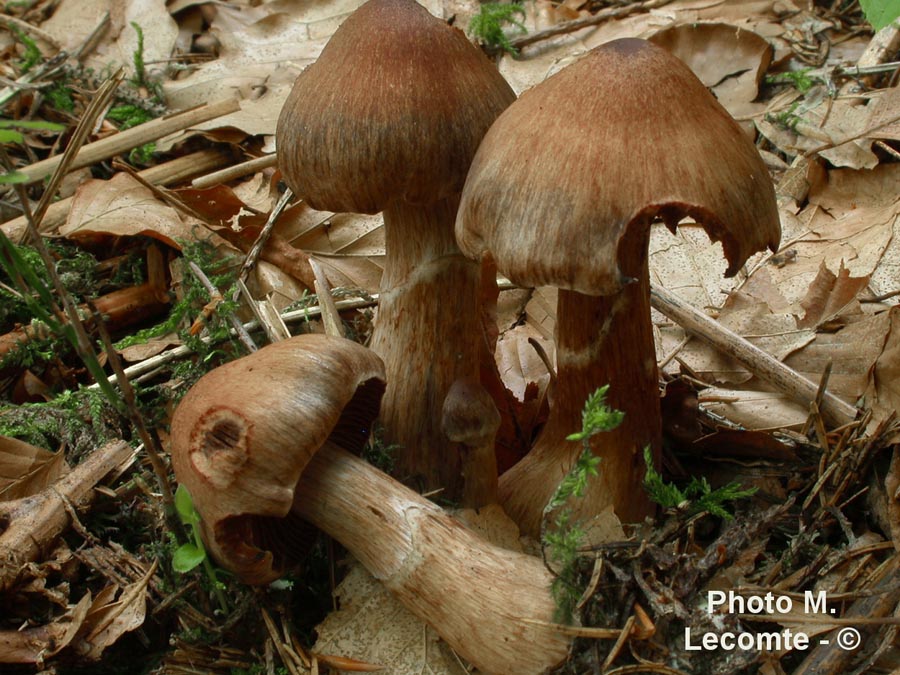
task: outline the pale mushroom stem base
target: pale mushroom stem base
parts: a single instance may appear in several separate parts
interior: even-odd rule
[[[486,674],[536,675],[554,667],[566,658],[570,640],[550,627],[556,606],[549,592],[552,576],[537,558],[492,546],[430,502],[334,444],[326,443],[305,468],[296,490],[293,512],[338,540],[415,615],[433,627],[450,646]]]
[[[387,260],[384,272],[378,313],[373,331],[372,348],[384,360],[388,385],[382,403],[380,418],[386,443],[398,445],[396,475],[418,481],[423,490],[443,488],[442,497],[458,501],[463,493],[461,448],[441,432],[441,413],[445,398],[452,384],[459,378],[479,379],[482,364],[493,358],[483,326],[480,299],[483,295],[480,264],[463,257],[457,245],[453,231],[459,197],[453,197],[428,205],[414,205],[399,200],[384,211]]]
[[[524,532],[539,537],[542,513],[563,477],[570,471],[582,449],[581,443],[567,440],[568,435],[581,429],[583,408],[587,397],[602,385],[610,384],[606,404],[625,413],[623,423],[615,430],[598,434],[592,438],[592,450],[600,458],[599,475],[590,480],[583,498],[571,501],[577,518],[589,518],[611,505],[622,522],[635,522],[652,513],[652,505],[642,486],[644,471],[643,448],[649,445],[657,462],[661,446],[661,417],[656,359],[650,311],[648,267],[645,261],[638,279],[615,296],[589,296],[573,291],[559,290],[556,329],[557,353],[557,381],[548,420],[527,456],[501,476],[499,486],[501,504]]]

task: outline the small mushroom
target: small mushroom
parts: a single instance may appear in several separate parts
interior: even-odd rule
[[[623,39],[604,44],[524,94],[496,120],[476,154],[462,196],[457,225],[458,241],[467,255],[491,258],[506,277],[523,286],[554,286],[559,289],[556,326],[557,378],[549,419],[528,455],[500,478],[500,501],[525,532],[538,534],[543,508],[580,453],[580,445],[566,440],[567,435],[581,428],[581,410],[590,392],[609,383],[609,405],[626,413],[621,427],[593,438],[594,453],[603,458],[598,477],[575,507],[582,516],[595,514],[611,503],[621,520],[639,520],[653,509],[642,487],[644,446],[650,446],[658,458],[661,442],[659,388],[649,301],[648,241],[651,222],[660,218],[673,232],[681,218],[690,217],[703,227],[712,241],[721,241],[728,264],[726,275],[733,275],[753,252],[778,246],[780,229],[772,182],[752,142],[687,67],[664,50],[640,39]]]
[[[563,662],[571,641],[551,627],[555,604],[550,594],[551,575],[537,558],[492,546],[423,497],[356,457],[369,435],[385,385],[381,359],[359,344],[338,337],[306,335],[279,342],[211,371],[194,385],[175,410],[171,429],[172,460],[178,480],[186,486],[201,517],[201,532],[209,551],[219,564],[250,584],[271,582],[300,558],[304,545],[303,524],[311,524],[329,534],[344,546],[414,614],[434,628],[452,647],[484,673],[538,675]]]
[[[461,378],[452,385],[444,401],[441,424],[443,432],[449,440],[462,446],[464,489],[460,505],[469,508],[479,508],[497,502],[497,466],[495,450],[495,438],[501,422],[499,411],[490,395],[478,381],[470,378]]]
[[[462,256],[453,233],[459,197],[471,159],[490,124],[516,97],[490,61],[457,29],[436,18],[412,0],[370,0],[354,12],[333,35],[316,62],[300,74],[282,110],[276,132],[280,168],[289,187],[316,209],[362,213],[384,212],[386,258],[371,346],[385,361],[388,383],[380,414],[386,442],[399,445],[397,460],[399,474],[422,479],[423,488],[443,488],[445,498],[456,499],[461,492],[461,461],[440,429],[441,409],[450,386],[460,377],[478,377],[480,362],[492,362],[492,349],[482,324],[480,265]]]

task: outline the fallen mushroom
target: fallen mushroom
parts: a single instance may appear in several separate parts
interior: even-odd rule
[[[622,521],[641,519],[653,509],[642,487],[644,447],[649,445],[658,458],[662,437],[657,370],[649,301],[648,243],[651,222],[660,218],[673,232],[681,218],[690,217],[703,227],[712,241],[721,241],[728,264],[726,275],[733,275],[753,252],[778,246],[781,231],[771,180],[752,142],[685,65],[659,47],[638,39],[620,39],[601,46],[521,96],[496,120],[476,154],[462,196],[457,225],[460,247],[470,256],[495,260],[500,272],[518,285],[559,287],[556,330],[557,380],[548,421],[528,455],[500,478],[500,501],[525,532],[537,535],[544,506],[581,451],[565,437],[580,428],[582,407],[589,394],[602,384],[610,384],[608,404],[626,413],[620,428],[594,437],[593,451],[604,459],[584,498],[574,507],[580,516],[594,515],[611,503]]]
[[[248,583],[261,584],[274,580],[300,557],[304,543],[297,524],[311,523],[339,541],[412,612],[431,626],[459,653],[485,673],[540,674],[564,661],[571,640],[549,626],[556,608],[549,591],[552,577],[537,558],[491,546],[429,501],[354,456],[365,444],[384,389],[383,363],[373,352],[347,339],[308,334],[275,343],[208,373],[192,388],[176,409],[171,430],[172,459],[177,478],[187,487],[202,518],[201,527],[208,550],[219,563]]]
[[[372,347],[385,361],[388,385],[380,413],[387,443],[400,445],[396,456],[399,474],[420,479],[424,488],[443,488],[443,497],[456,500],[461,493],[461,459],[441,430],[441,409],[448,390],[458,378],[479,379],[479,363],[494,361],[481,321],[480,266],[460,253],[453,232],[459,195],[471,160],[483,135],[498,114],[516,98],[513,92],[487,58],[460,31],[435,18],[413,0],[370,0],[348,17],[326,45],[317,61],[299,76],[281,112],[276,133],[280,168],[289,187],[316,209],[362,213],[384,212],[386,257]]]

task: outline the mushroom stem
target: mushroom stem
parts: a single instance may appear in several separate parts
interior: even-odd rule
[[[400,445],[397,455],[397,476],[419,480],[423,489],[443,488],[442,497],[458,501],[463,491],[462,462],[458,448],[445,437],[440,428],[442,406],[452,383],[461,378],[479,379],[479,363],[486,362],[487,346],[478,299],[482,296],[480,264],[464,257],[456,244],[454,229],[458,195],[427,205],[414,205],[399,199],[385,210],[386,261],[377,317],[372,338],[372,348],[384,360],[388,385],[382,403],[380,419],[385,432],[385,442]]]
[[[639,520],[652,512],[652,505],[642,486],[644,471],[643,448],[650,445],[656,461],[661,448],[661,417],[656,360],[649,301],[649,274],[645,258],[637,281],[613,296],[592,296],[561,289],[558,297],[556,330],[557,352],[557,381],[548,420],[530,452],[500,478],[500,502],[524,532],[538,536],[544,507],[581,452],[581,444],[567,440],[566,436],[581,429],[583,407],[587,397],[602,385],[609,384],[608,405],[625,413],[623,423],[613,430],[592,437],[592,450],[602,459],[598,476],[589,481],[583,498],[571,504],[577,516],[595,515],[611,504],[620,519],[627,522]]]
[[[565,659],[571,641],[551,627],[555,606],[549,591],[552,577],[537,558],[490,545],[432,503],[329,441],[308,463],[296,488],[293,512],[337,539],[413,613],[436,629],[452,648],[486,674],[535,675],[553,668]]]

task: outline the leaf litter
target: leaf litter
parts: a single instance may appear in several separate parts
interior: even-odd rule
[[[826,429],[817,414],[760,384],[755,375],[656,313],[657,355],[672,396],[667,422],[679,451],[668,470],[673,478],[704,475],[720,483],[738,478],[760,491],[733,519],[718,525],[674,508],[623,545],[600,536],[581,559],[592,592],[581,605],[584,625],[626,627],[650,612],[657,640],[622,633],[633,657],[659,663],[661,648],[686,672],[836,672],[850,666],[825,646],[803,653],[687,654],[680,629],[751,630],[753,618],[707,614],[702,603],[709,590],[739,588],[744,595],[828,589],[851,616],[890,616],[899,604],[895,579],[900,537],[900,459],[884,451],[896,440],[895,414],[900,402],[900,317],[897,307],[900,211],[898,156],[900,98],[868,56],[870,38],[854,11],[767,0],[716,3],[682,0],[654,3],[586,28],[546,39],[499,58],[499,69],[520,94],[600,43],[627,35],[651,39],[680,55],[756,140],[777,181],[800,174],[799,188],[781,181],[782,249],[753,259],[735,279],[724,279],[721,249],[685,222],[674,235],[655,227],[651,243],[651,278],[816,382],[828,371],[828,390],[870,412],[844,429]],[[1,599],[21,624],[0,626],[6,663],[88,662],[136,643],[128,637],[154,626],[173,631],[173,649],[158,663],[159,672],[186,672],[197,662],[209,673],[281,661],[292,672],[351,659],[394,672],[460,672],[464,667],[430,628],[413,618],[355,564],[335,591],[340,605],[318,628],[318,641],[309,654],[285,622],[281,636],[236,636],[229,630],[257,607],[273,607],[284,622],[306,615],[283,591],[235,592],[236,610],[215,617],[201,576],[184,583],[167,570],[160,503],[147,470],[121,469],[97,487],[91,520],[21,571],[18,587]],[[155,145],[158,153],[184,153],[191,144],[224,143],[245,160],[273,152],[275,120],[296,74],[315,59],[333,31],[360,1],[241,3],[61,1],[52,12],[22,14],[71,53],[85,43],[109,10],[109,25],[83,61],[66,71],[95,87],[97,74],[119,63],[135,73],[136,21],[144,35],[144,58],[171,111],[236,96],[241,110],[174,134]],[[63,224],[47,233],[121,260],[149,237],[169,250],[166,277],[174,288],[179,251],[205,241],[238,260],[249,253],[278,197],[277,175],[270,167],[203,190],[182,183],[170,192],[150,189],[125,172],[106,166],[81,179]],[[384,243],[381,217],[316,212],[301,204],[289,208],[278,222],[252,283],[254,296],[280,300],[277,309],[315,307],[307,264],[310,256],[322,262],[331,283],[364,300],[378,294]],[[555,293],[538,289],[509,303],[501,317],[496,363],[514,400],[519,443],[509,441],[511,463],[543,420],[552,387]],[[0,441],[0,504],[42,492],[63,479],[67,449],[42,449],[4,437]],[[528,3],[524,22],[529,34],[596,13],[598,2]],[[900,662],[890,629],[866,626],[873,646],[855,657],[852,667],[891,670]],[[464,27],[478,9],[473,3],[433,0],[428,10]],[[78,380],[60,361],[55,367],[25,369],[48,392]],[[769,620],[788,628],[799,621],[812,636],[835,629],[835,623],[794,610]],[[146,534],[122,548],[126,535],[102,523],[122,507]],[[578,647],[572,662],[573,673],[596,666],[593,650]],[[183,339],[169,337],[137,358],[163,355]],[[626,658],[619,647],[600,642],[608,665]],[[161,377],[161,391],[185,387],[160,364]],[[38,402],[21,387],[11,400],[21,404]],[[674,384],[686,384],[692,395],[675,397]],[[20,55],[8,41],[3,48],[7,61]],[[351,310],[365,332],[365,310]],[[46,605],[43,623],[28,614]],[[111,583],[90,582],[90,570]],[[315,331],[314,314],[300,320]],[[24,115],[21,105],[4,115]]]

